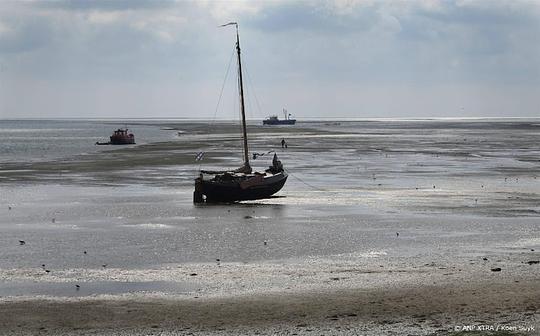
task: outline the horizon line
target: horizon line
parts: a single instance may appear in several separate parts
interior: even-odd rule
[[[305,117],[301,119],[296,118],[297,122],[302,122],[303,120],[312,122],[315,121],[411,121],[462,120],[499,120],[522,119],[540,119],[540,117],[520,116],[515,116],[511,117],[365,117],[334,117],[330,118],[318,117]],[[19,117],[17,118],[0,118],[0,121],[7,121],[56,120],[61,121],[59,120],[102,121],[151,120],[162,121],[176,120],[187,121],[209,121],[213,120],[218,121],[238,121],[237,119],[223,118],[203,118],[181,117],[95,117],[91,118],[85,117]],[[247,118],[248,121],[261,121],[261,118]]]

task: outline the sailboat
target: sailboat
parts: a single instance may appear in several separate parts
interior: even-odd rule
[[[230,22],[221,27],[232,25],[236,26],[236,43],[238,74],[238,85],[242,123],[243,155],[244,161],[243,166],[237,169],[218,171],[200,170],[199,176],[195,180],[195,188],[193,198],[194,203],[229,203],[247,200],[254,200],[268,198],[280,190],[284,185],[288,176],[284,169],[282,164],[275,153],[274,154],[271,166],[263,172],[254,172],[250,165],[244,99],[240,44],[239,39],[238,24],[235,22]]]

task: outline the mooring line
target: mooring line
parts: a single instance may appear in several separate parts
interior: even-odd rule
[[[289,170],[285,169],[284,169],[287,173],[289,175],[293,177],[302,183],[311,188],[318,191],[330,192],[329,190],[317,187],[306,182],[297,176],[291,173]]]

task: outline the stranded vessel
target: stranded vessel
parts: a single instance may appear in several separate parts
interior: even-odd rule
[[[274,155],[271,166],[263,172],[254,172],[250,165],[244,102],[242,73],[238,27],[237,22],[231,22],[223,26],[236,25],[236,45],[238,72],[238,85],[242,126],[243,151],[244,161],[243,166],[237,169],[216,171],[201,170],[198,177],[195,180],[195,188],[193,198],[194,203],[229,203],[247,200],[253,200],[267,198],[279,191],[284,185],[288,176],[285,171],[281,162],[275,153]]]
[[[120,129],[115,130],[111,136],[110,137],[110,141],[108,142],[96,142],[96,145],[118,145],[135,144],[135,138],[133,133],[127,132],[130,131],[126,128],[124,129],[118,128]]]

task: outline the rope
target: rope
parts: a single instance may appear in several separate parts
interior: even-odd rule
[[[251,95],[252,97],[250,85],[248,83],[245,89],[245,98],[247,103],[247,107],[246,112],[247,113],[246,118],[250,117],[250,118],[254,119],[254,115],[252,111],[254,110]],[[249,83],[249,80],[246,82]],[[246,73],[247,75],[247,71],[246,69]]]
[[[228,65],[221,89],[219,97],[214,114],[212,121],[209,126],[212,126],[215,121],[215,120],[223,94],[223,93],[226,83],[230,69],[230,68],[234,54],[235,48],[233,48]]]
[[[249,85],[251,88],[251,92],[253,92],[253,95],[255,99],[256,104],[258,109],[259,115],[262,115],[262,111],[260,107],[259,101],[254,87],[252,83],[251,78],[247,69],[248,68],[247,65],[245,71],[247,76]],[[244,63],[246,63],[245,61]]]
[[[296,176],[286,169],[284,169],[287,173],[289,175],[293,177],[302,183],[311,188],[318,191],[330,192],[330,190],[325,189],[317,187],[306,182],[300,178]]]
[[[267,155],[265,154],[276,153],[274,152],[276,151],[272,150],[265,153],[261,153],[255,152],[252,154],[252,157],[254,160],[258,158],[256,157]]]
[[[206,142],[207,144],[210,138],[210,131],[215,123],[217,113],[219,109],[223,95],[224,90],[230,70],[231,65],[235,50],[235,46],[232,50],[230,58],[228,64],[226,72],[222,85],[220,92],[220,93],[213,117],[208,125],[207,130]],[[201,171],[203,157],[201,155],[201,159],[197,159],[201,153],[204,155],[204,152],[198,152],[196,157],[196,161],[201,163],[199,163],[198,171]]]

